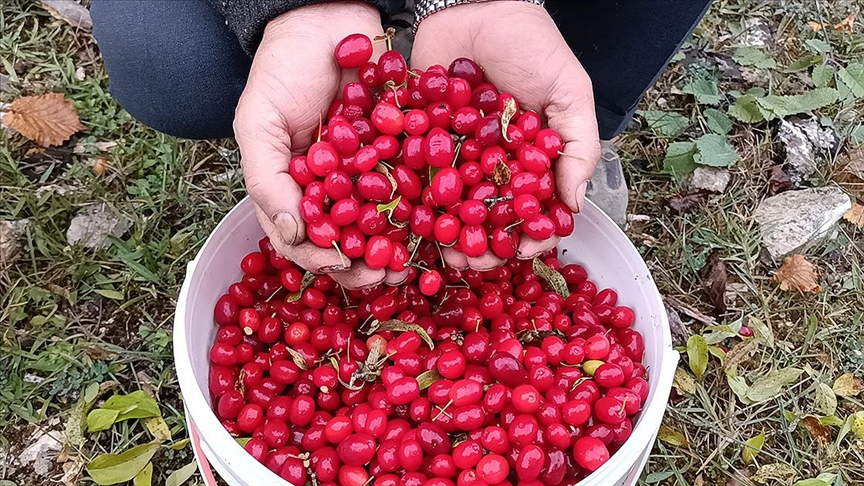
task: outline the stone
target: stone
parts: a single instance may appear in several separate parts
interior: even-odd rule
[[[720,168],[708,167],[699,167],[692,174],[690,182],[690,190],[705,190],[717,193],[723,193],[731,180],[731,176],[728,170]]]
[[[42,7],[44,8],[54,17],[67,22],[73,27],[87,31],[92,31],[93,23],[89,10],[74,0],[41,0]]]
[[[53,431],[45,432],[37,431],[30,439],[29,444],[18,456],[18,461],[22,467],[32,465],[34,472],[40,476],[46,476],[52,471],[54,464],[56,458],[63,449],[63,444],[65,440],[65,436],[63,432],[59,431]]]
[[[110,245],[109,236],[120,237],[128,230],[127,224],[105,203],[91,204],[81,211],[73,218],[67,231],[67,241],[73,245],[79,245],[93,249],[103,249]]]
[[[745,22],[744,31],[740,37],[738,43],[743,46],[752,47],[763,47],[768,45],[771,38],[771,29],[767,21],[761,18],[748,18]]]
[[[760,226],[764,245],[771,258],[778,259],[825,235],[831,228],[851,207],[850,198],[843,190],[835,186],[784,192],[775,196],[765,199],[754,212],[754,218]]]
[[[0,94],[2,94],[6,92],[9,88],[10,84],[10,76],[0,73]]]
[[[17,221],[0,221],[0,270],[4,270],[12,265],[19,260],[22,254],[22,246],[20,240],[21,237],[26,231],[29,221],[25,219]]]
[[[626,228],[627,220],[627,209],[629,198],[629,192],[624,178],[623,169],[615,147],[611,142],[601,141],[601,158],[588,186],[586,197],[599,207],[617,224],[622,228]]]
[[[793,183],[797,185],[811,177],[818,170],[820,161],[826,154],[830,153],[836,145],[837,139],[832,131],[821,128],[815,118],[798,120],[781,120],[777,133],[777,137],[784,146],[786,154],[786,163],[788,167],[788,172]]]

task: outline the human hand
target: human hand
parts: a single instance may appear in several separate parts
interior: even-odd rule
[[[304,192],[288,173],[290,158],[307,152],[320,121],[347,82],[356,81],[356,72],[342,72],[334,58],[334,49],[341,40],[350,34],[361,33],[371,38],[384,34],[378,10],[364,2],[331,2],[303,7],[286,13],[268,23],[253,62],[248,81],[236,111],[234,131],[242,156],[241,162],[248,191],[256,206],[256,214],[262,227],[277,250],[300,266],[315,273],[327,273],[347,288],[362,288],[382,282],[399,283],[407,276],[407,272],[386,274],[385,270],[371,270],[363,262],[344,259],[335,249],[322,249],[306,239],[305,225],[299,214],[299,204]],[[376,45],[375,60],[383,51],[383,45]]]
[[[487,79],[501,91],[511,93],[525,109],[531,109],[545,117],[549,127],[559,132],[565,142],[562,156],[554,167],[558,197],[574,212],[580,212],[589,181],[600,158],[600,146],[591,81],[563,38],[554,22],[543,7],[520,1],[491,1],[455,6],[436,12],[422,21],[418,29],[412,53],[412,67],[423,69],[435,64],[447,66],[456,58],[465,57],[473,59],[484,68]],[[490,252],[478,258],[469,258],[451,248],[444,252],[446,263],[457,268],[471,267],[477,270],[486,270],[498,267],[505,262]],[[517,258],[531,259],[556,246],[559,238],[539,241],[523,236],[517,252]]]

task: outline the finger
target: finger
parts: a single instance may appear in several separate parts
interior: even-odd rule
[[[396,272],[391,270],[386,271],[385,283],[390,286],[398,286],[403,284],[407,280],[411,272],[410,268],[405,270],[400,272]]]
[[[305,239],[305,226],[299,215],[299,202],[303,195],[302,190],[289,174],[288,169],[291,156],[291,144],[286,127],[282,126],[280,120],[267,120],[268,115],[264,114],[260,120],[250,118],[249,110],[238,109],[234,125],[236,137],[241,153],[241,163],[248,192],[269,222],[275,228],[273,232],[286,247],[299,243]]]
[[[256,215],[266,234],[271,237],[271,242],[277,251],[296,264],[305,269],[314,273],[331,275],[349,270],[353,265],[349,259],[341,255],[334,249],[321,248],[308,241],[293,245],[289,245],[278,239],[278,232],[276,227],[266,215],[262,209],[256,206]]]
[[[557,131],[565,142],[562,155],[556,161],[555,172],[558,197],[574,212],[580,212],[589,181],[600,158],[600,142],[591,82],[587,74],[574,58],[572,63],[563,70],[554,89],[550,91],[550,96],[546,111],[549,127]]]
[[[470,268],[466,257],[463,253],[448,247],[445,247],[441,249],[445,263],[449,266],[461,271]]]
[[[489,271],[497,269],[507,262],[495,255],[491,250],[487,250],[484,254],[479,257],[468,257],[467,260],[468,265],[474,270],[483,272],[484,271]]]
[[[533,259],[556,247],[560,241],[560,237],[555,236],[546,240],[537,240],[526,236],[522,236],[519,247],[517,251],[517,258],[524,260]]]
[[[338,283],[347,289],[352,290],[368,288],[383,283],[387,272],[383,269],[375,270],[370,269],[364,262],[354,262],[351,268],[345,272],[333,273],[329,275]]]

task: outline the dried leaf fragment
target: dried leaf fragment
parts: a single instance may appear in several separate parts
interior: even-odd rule
[[[815,32],[820,32],[823,28],[822,24],[818,22],[814,21],[810,21],[806,24]]]
[[[709,256],[705,265],[701,271],[701,275],[705,291],[715,309],[716,315],[721,315],[726,313],[727,307],[725,299],[725,291],[728,279],[728,275],[725,264],[721,259],[719,250],[715,249]]]
[[[517,114],[517,106],[514,98],[510,97],[504,101],[504,109],[501,116],[501,127],[503,139],[509,143],[511,141],[508,137],[508,129],[513,116]]]
[[[858,395],[864,390],[861,380],[857,379],[850,373],[842,375],[836,379],[833,385],[833,390],[836,395],[842,397],[854,397]]]
[[[493,173],[493,180],[496,185],[500,186],[505,185],[510,183],[512,175],[510,168],[503,162],[499,162],[495,167]]]
[[[864,205],[859,204],[855,202],[852,207],[844,216],[845,220],[862,228],[864,228]]]
[[[23,136],[44,146],[60,145],[75,133],[85,128],[81,123],[78,115],[71,103],[66,99],[62,93],[51,93],[37,96],[27,96],[17,99],[9,106],[9,110],[3,118],[3,122],[17,131]]]
[[[711,193],[705,190],[697,190],[679,194],[669,199],[668,202],[668,206],[678,214],[684,214],[696,207],[705,204],[708,200]]]
[[[805,256],[798,254],[786,257],[783,264],[777,271],[771,280],[779,282],[781,290],[788,291],[797,291],[801,293],[810,292],[818,292],[822,289],[818,283],[817,267],[807,260]]]
[[[802,426],[808,431],[817,443],[824,446],[831,443],[831,433],[830,429],[822,424],[816,416],[805,416],[801,421]]]
[[[833,30],[840,32],[849,31],[847,32],[852,33],[854,28],[854,24],[857,17],[857,12],[852,12],[844,19],[837,24],[833,26]]]
[[[547,282],[553,291],[565,298],[570,297],[570,292],[567,283],[562,274],[553,269],[547,265],[539,258],[535,258],[533,261],[533,271]]]
[[[791,189],[793,185],[791,178],[783,169],[781,165],[775,165],[772,169],[769,181],[769,195],[773,196]]]

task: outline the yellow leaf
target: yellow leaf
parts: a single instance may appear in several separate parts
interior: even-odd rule
[[[153,436],[156,441],[162,442],[171,440],[171,432],[165,420],[161,416],[144,419],[144,422],[148,430]]]
[[[834,393],[838,396],[850,398],[858,395],[864,390],[861,380],[855,378],[850,372],[837,378],[834,383],[833,386]]]
[[[741,454],[745,464],[749,464],[753,462],[756,456],[761,450],[764,445],[765,439],[765,431],[763,428],[760,434],[747,440]]]
[[[847,31],[852,34],[854,28],[854,24],[857,17],[857,12],[851,12],[847,17],[837,24],[833,26],[834,30],[840,32]]]
[[[62,93],[51,93],[42,95],[22,97],[14,101],[9,107],[9,112],[3,117],[3,122],[16,130],[23,136],[44,146],[60,145],[76,132],[85,128],[80,122],[79,116],[70,102],[66,99]]]
[[[853,417],[852,421],[851,430],[858,438],[864,440],[864,412],[857,412]]]
[[[689,442],[683,434],[663,424],[658,431],[658,438],[662,441],[673,446],[679,447],[690,444]]]
[[[696,383],[692,376],[689,373],[682,369],[678,368],[676,371],[673,382],[673,386],[677,389],[679,393],[693,395],[696,391]]]
[[[773,277],[773,280],[779,282],[781,290],[788,291],[797,291],[802,293],[809,292],[819,292],[821,288],[818,283],[817,267],[810,262],[801,254],[791,255],[786,257],[783,264],[776,272]]]
[[[851,209],[845,213],[844,218],[845,220],[862,228],[864,228],[864,206],[854,202]]]
[[[823,28],[821,23],[814,21],[810,21],[809,20],[808,25],[814,32],[818,32],[822,30]]]

